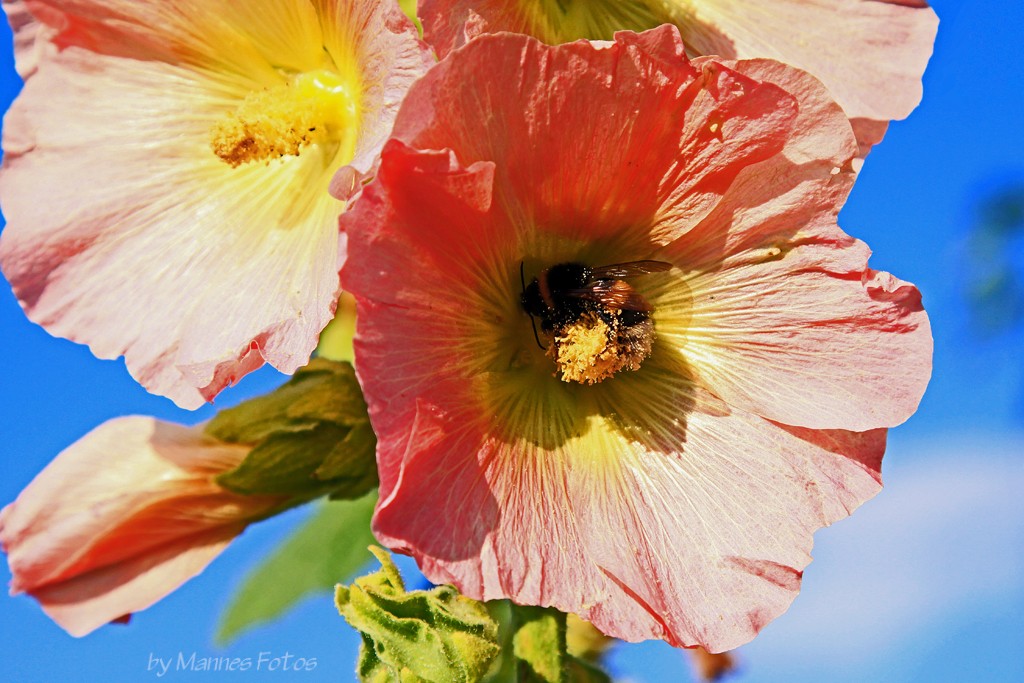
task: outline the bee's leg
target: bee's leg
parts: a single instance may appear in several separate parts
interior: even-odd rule
[[[544,346],[540,343],[535,320],[532,314],[530,314],[531,324],[537,345],[541,350],[546,350]]]

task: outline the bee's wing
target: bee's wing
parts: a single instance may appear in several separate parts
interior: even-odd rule
[[[648,273],[668,271],[673,265],[664,261],[645,260],[641,261],[628,262],[595,267],[591,268],[591,279],[612,279],[632,277]]]
[[[585,288],[566,290],[565,294],[572,297],[594,301],[609,309],[649,312],[653,310],[649,303],[627,283],[622,280],[598,280],[588,284]]]

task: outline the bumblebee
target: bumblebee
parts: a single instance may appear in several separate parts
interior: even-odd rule
[[[649,318],[651,306],[625,279],[649,273],[662,272],[671,269],[671,264],[661,261],[645,260],[592,267],[576,262],[561,263],[544,270],[527,285],[523,282],[521,305],[530,316],[541,321],[541,329],[549,334],[576,322],[586,313],[595,313],[610,322],[610,317],[620,317],[620,323],[627,326],[637,324]]]
[[[636,370],[651,353],[654,336],[654,326],[650,316],[653,308],[625,279],[641,275],[669,270],[672,264],[659,261],[636,261],[593,267],[577,262],[560,263],[544,270],[527,285],[521,268],[521,306],[530,317],[536,342],[543,349],[536,327],[536,319],[540,319],[541,329],[553,340],[545,352],[555,363],[562,380],[591,384],[602,381],[622,370]]]

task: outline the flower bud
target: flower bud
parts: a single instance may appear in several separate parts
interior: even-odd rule
[[[59,454],[0,515],[0,545],[7,554],[12,575],[11,594],[28,593],[38,600],[45,612],[72,636],[83,636],[110,621],[121,621],[159,600],[205,568],[249,523],[261,519],[287,503],[288,496],[245,496],[227,491],[215,482],[217,475],[237,467],[252,448],[246,445],[226,444],[206,435],[200,427],[185,427],[145,417],[125,417],[106,422]]]

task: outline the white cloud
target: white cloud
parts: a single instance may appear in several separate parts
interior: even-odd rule
[[[919,680],[921,668],[930,665],[914,658],[934,656],[934,649],[962,637],[965,623],[982,630],[999,612],[1019,614],[1024,604],[1024,435],[963,437],[925,442],[893,442],[886,457],[884,491],[849,518],[816,536],[815,560],[805,572],[804,589],[789,613],[772,624],[742,652],[750,680],[796,680],[816,671],[830,681],[876,680],[881,671],[889,681]],[[995,655],[1023,657],[1020,652]]]

